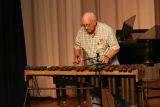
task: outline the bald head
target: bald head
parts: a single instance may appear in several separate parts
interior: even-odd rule
[[[84,14],[82,18],[82,22],[86,20],[96,21],[96,17],[94,13],[92,12],[88,12],[84,13]]]
[[[85,28],[88,33],[93,33],[95,30],[96,22],[97,22],[95,14],[92,12],[88,12],[84,13],[84,14],[82,18],[82,24],[83,24]]]

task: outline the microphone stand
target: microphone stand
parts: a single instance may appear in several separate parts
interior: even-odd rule
[[[93,104],[100,105],[98,106],[103,107],[102,100],[102,89],[101,91],[102,85],[102,80],[100,72],[103,66],[103,65],[100,61],[100,56],[98,52],[96,53],[97,57],[96,55],[96,61],[97,63],[92,64],[95,65],[95,73],[96,71],[95,75],[95,79],[94,80],[96,86],[96,78],[98,78],[98,87],[94,86],[94,88],[95,88],[93,93],[94,95],[92,96],[94,99],[95,94],[97,94],[97,95],[100,100],[100,102],[94,102],[93,100],[91,107],[93,107]],[[96,93],[97,91],[99,93]],[[99,90],[96,90],[97,89]]]
[[[100,99],[100,103],[96,105],[100,105],[100,107],[103,107],[102,100],[102,90],[101,92],[102,84],[101,80],[102,82],[102,80],[100,72],[102,68],[101,64],[102,66],[102,63],[100,61],[100,56],[98,51],[96,54],[97,55],[96,58],[97,63],[96,66],[96,70],[95,68],[96,72],[96,76],[99,76],[98,77],[98,90],[99,94],[98,92],[99,96],[98,96]],[[97,75],[97,74],[98,74],[99,75]],[[95,102],[95,104],[96,104],[96,103]]]
[[[102,80],[100,72],[102,68],[102,64],[103,65],[100,61],[100,56],[98,52],[97,51],[96,56],[97,57],[87,58],[82,61],[86,61],[89,60],[89,61],[93,60],[91,61],[96,60],[97,63],[92,62],[90,63],[94,63],[88,66],[96,65],[94,66],[96,66],[95,70],[96,74],[95,72],[95,77],[99,77],[98,78],[98,86],[99,96],[97,97],[100,97],[100,103],[92,103],[91,107],[94,105],[92,104],[100,105],[100,107],[103,107],[102,100],[102,90],[101,92],[102,84],[101,80],[102,82]],[[95,79],[95,86],[96,84],[96,78]],[[96,85],[95,88],[96,90]]]

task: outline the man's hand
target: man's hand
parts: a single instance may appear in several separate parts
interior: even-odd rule
[[[106,56],[102,56],[100,59],[101,62],[107,64],[109,64],[110,58]]]
[[[75,58],[75,62],[76,64],[80,64],[82,62],[82,58],[80,56],[76,56]]]

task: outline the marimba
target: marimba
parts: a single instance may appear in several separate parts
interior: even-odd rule
[[[81,77],[85,77],[92,76],[90,77],[100,76],[107,80],[103,80],[103,81],[107,81],[107,87],[112,94],[116,94],[117,90],[118,87],[122,98],[123,99],[127,101],[132,105],[137,105],[137,98],[138,98],[136,90],[136,83],[140,81],[142,78],[144,73],[144,69],[143,65],[135,64],[133,65],[101,65],[83,66],[53,66],[49,67],[43,66],[30,67],[30,68],[25,70],[24,75],[25,73],[25,81],[28,81],[30,76],[68,76]],[[117,87],[117,77],[118,79],[119,84]]]

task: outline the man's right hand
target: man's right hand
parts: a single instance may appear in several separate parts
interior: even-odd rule
[[[82,62],[82,58],[80,56],[76,56],[75,58],[75,62],[76,64],[80,64]]]

